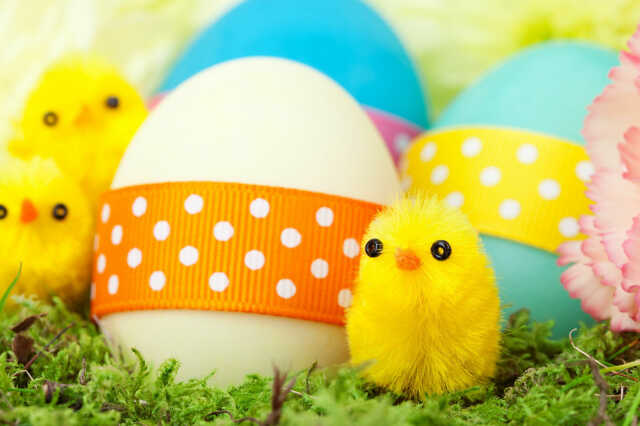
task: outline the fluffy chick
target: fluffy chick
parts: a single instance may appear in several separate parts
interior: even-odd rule
[[[76,182],[62,175],[55,162],[35,157],[27,162],[9,158],[0,160],[0,249],[0,293],[12,282],[22,262],[22,274],[11,294],[33,295],[45,301],[52,295],[57,295],[69,303],[76,303],[86,296],[90,280],[91,253],[93,229],[93,217],[90,202],[84,192]]]
[[[22,117],[18,124],[18,137],[8,143],[11,154],[26,159],[35,156],[54,159],[65,174],[77,180],[96,202],[101,193],[108,189],[120,160],[134,134],[148,113],[144,101],[132,86],[124,80],[114,67],[98,57],[85,54],[71,54],[52,64],[44,73],[27,99]]]
[[[347,331],[353,364],[366,366],[363,374],[372,381],[397,393],[420,399],[429,395],[464,389],[485,382],[493,375],[499,351],[500,325],[499,297],[494,275],[477,233],[463,214],[434,198],[418,197],[414,199],[403,199],[379,214],[371,224],[363,241],[363,250],[351,308],[347,312]]]

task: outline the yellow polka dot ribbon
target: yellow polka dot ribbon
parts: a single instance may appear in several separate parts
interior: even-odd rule
[[[462,127],[427,133],[418,138],[408,151],[402,165],[404,188],[410,191],[423,190],[439,196],[452,206],[461,208],[481,233],[515,241],[552,252],[563,242],[581,237],[577,218],[589,212],[590,201],[585,194],[587,182],[593,173],[593,168],[583,147],[556,137],[517,129],[482,127]]]

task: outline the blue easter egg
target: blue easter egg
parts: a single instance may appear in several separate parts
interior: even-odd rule
[[[590,45],[573,42],[549,42],[524,50],[498,66],[462,93],[443,113],[434,126],[435,131],[455,126],[493,126],[523,129],[555,136],[579,145],[585,145],[581,132],[588,107],[608,83],[608,73],[618,62],[617,53]],[[504,311],[506,315],[522,307],[530,308],[534,320],[555,320],[554,336],[566,337],[569,330],[577,326],[580,321],[591,322],[591,318],[582,311],[579,300],[572,299],[560,283],[560,276],[564,270],[556,264],[557,256],[553,253],[507,239],[486,235],[481,235],[498,277],[502,302],[510,307]]]
[[[446,109],[434,124],[434,128],[471,124],[507,126],[533,130],[563,138],[582,145],[584,141],[581,132],[588,106],[608,83],[608,71],[618,64],[617,53],[588,44],[573,42],[547,42],[522,51],[498,66],[459,95]]]
[[[217,63],[245,56],[274,56],[298,61],[318,69],[339,83],[361,104],[390,113],[422,127],[427,127],[428,117],[424,91],[411,59],[401,42],[387,22],[370,7],[357,0],[246,0],[231,9],[207,28],[188,48],[177,62],[160,88],[160,92],[169,91],[194,74]]]

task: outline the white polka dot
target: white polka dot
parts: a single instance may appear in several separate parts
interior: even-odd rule
[[[103,223],[107,223],[108,219],[109,220],[111,209],[109,204],[104,204],[101,213],[101,219]]]
[[[246,253],[244,261],[246,266],[251,270],[255,271],[260,269],[264,266],[265,262],[265,257],[263,253],[257,250],[252,250]]]
[[[95,282],[92,282],[90,286],[90,299],[93,300],[95,299],[96,295],[96,286]]]
[[[137,248],[133,248],[128,252],[127,259],[127,263],[130,267],[135,269],[137,267],[141,264],[142,260],[142,252]]]
[[[394,147],[397,153],[403,153],[406,151],[410,144],[411,140],[410,136],[404,133],[400,133],[395,136],[394,141]]]
[[[520,162],[526,164],[532,164],[537,160],[538,156],[538,150],[534,145],[530,144],[524,144],[519,147],[517,153],[517,157]]]
[[[287,228],[282,231],[281,236],[281,241],[284,246],[290,248],[294,248],[298,246],[301,242],[302,237],[300,233],[296,229],[292,228]]]
[[[427,162],[433,159],[437,151],[437,145],[433,142],[429,142],[425,144],[420,153],[420,157],[423,162]]]
[[[344,240],[343,247],[343,252],[346,256],[350,258],[354,258],[359,255],[360,251],[360,246],[355,238],[349,238]]]
[[[401,181],[401,187],[404,191],[408,191],[410,189],[413,182],[411,176],[405,176]]]
[[[133,215],[137,217],[141,217],[146,212],[147,208],[147,202],[146,198],[142,197],[137,197],[132,205],[132,211]]]
[[[118,245],[122,242],[123,234],[123,229],[121,225],[117,225],[113,227],[111,234],[111,240],[114,245]]]
[[[464,195],[460,192],[456,191],[447,195],[445,199],[445,203],[451,207],[455,208],[459,208],[463,205],[464,201]]]
[[[228,286],[230,282],[226,274],[222,272],[214,272],[209,279],[209,286],[212,291],[219,292],[223,292]]]
[[[106,267],[106,262],[107,260],[104,254],[100,254],[98,257],[97,262],[97,271],[100,275],[101,274],[105,271]]]
[[[447,166],[445,165],[440,165],[436,167],[432,170],[431,177],[431,182],[436,185],[443,183],[447,178],[449,174],[449,170]]]
[[[574,237],[578,234],[580,229],[578,221],[572,217],[568,217],[563,219],[559,222],[559,230],[562,235],[568,238]]]
[[[251,202],[250,207],[250,214],[256,218],[264,218],[268,215],[270,208],[269,202],[261,198],[257,198]]]
[[[352,303],[353,297],[352,293],[350,289],[343,289],[339,291],[338,296],[338,305],[344,308],[346,308],[350,307]]]
[[[197,263],[199,254],[197,249],[192,246],[186,246],[182,248],[179,254],[179,259],[182,264],[186,266],[191,266]]]
[[[505,219],[510,220],[517,218],[519,216],[521,207],[519,202],[511,199],[506,199],[508,200],[503,201],[499,207],[499,212],[501,217]]]
[[[482,143],[480,139],[476,137],[472,137],[465,140],[462,146],[462,152],[463,156],[468,157],[473,157],[479,154],[482,148]]]
[[[230,222],[222,221],[217,223],[214,227],[214,236],[216,240],[225,242],[231,239],[234,234],[234,229]]]
[[[204,201],[201,196],[194,194],[190,194],[186,199],[184,205],[186,211],[190,214],[196,214],[202,211],[204,205]]]
[[[159,291],[165,286],[166,282],[166,278],[165,274],[161,271],[154,271],[150,276],[149,281],[149,285],[151,289],[155,291]]]
[[[99,235],[96,234],[94,237],[94,243],[93,248],[94,252],[98,250],[99,246]]]
[[[593,164],[589,161],[582,161],[577,164],[576,169],[576,174],[580,180],[587,182],[590,180],[595,171]]]
[[[279,296],[285,299],[289,299],[295,295],[296,291],[296,287],[293,281],[289,279],[281,279],[276,286],[276,291]]]
[[[108,293],[112,295],[116,294],[118,290],[119,284],[119,279],[117,275],[111,275],[108,280]]]
[[[319,225],[323,227],[328,227],[332,225],[334,218],[334,214],[331,208],[326,207],[322,207],[317,210],[316,215],[316,220]]]
[[[159,241],[163,241],[167,239],[170,233],[170,226],[168,222],[163,220],[156,223],[153,230],[154,237]]]
[[[539,184],[538,189],[540,196],[545,199],[549,200],[553,200],[557,198],[560,194],[561,190],[560,186],[558,182],[552,179],[545,179]]]
[[[501,178],[501,171],[497,167],[491,166],[483,169],[480,175],[481,183],[485,186],[491,187],[496,185],[500,182]]]
[[[329,270],[329,265],[327,261],[323,259],[317,259],[312,262],[311,267],[311,272],[313,276],[319,279],[327,278]]]

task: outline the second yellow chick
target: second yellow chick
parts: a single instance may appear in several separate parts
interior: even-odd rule
[[[0,267],[0,295],[9,286],[22,264],[22,272],[18,282],[10,294],[34,296],[46,301],[55,295],[72,304],[80,303],[87,297],[90,283],[94,218],[89,200],[77,183],[63,175],[51,158],[46,160],[36,157],[26,162],[8,157],[0,159]]]
[[[52,64],[44,73],[26,101],[22,117],[18,124],[18,136],[9,143],[9,150],[15,156],[26,159],[36,156],[54,159],[63,172],[81,184],[94,201],[108,188],[121,158],[132,137],[147,115],[147,109],[143,100],[133,87],[109,64],[99,57],[87,54],[71,54]]]
[[[378,215],[369,228],[363,241],[363,252],[352,305],[347,314],[347,330],[352,360],[355,365],[366,364],[365,375],[372,381],[397,393],[420,399],[428,395],[460,390],[485,382],[493,376],[499,351],[500,331],[500,312],[498,292],[494,275],[477,233],[463,214],[434,198],[418,197],[414,199],[403,199]]]

